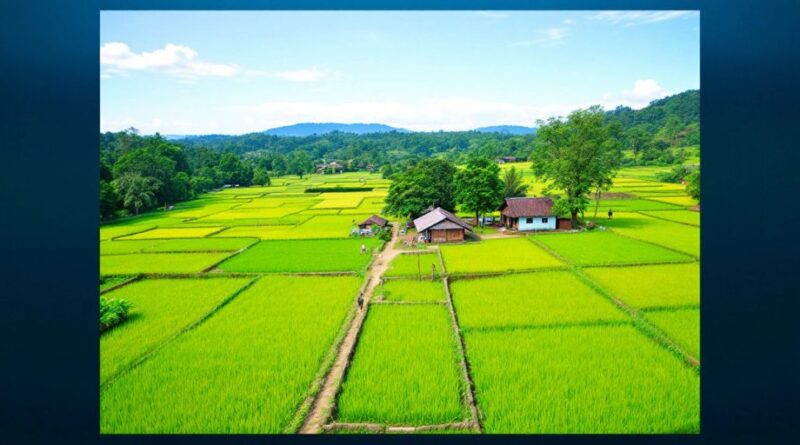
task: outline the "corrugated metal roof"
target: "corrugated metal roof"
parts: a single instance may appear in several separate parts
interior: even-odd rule
[[[418,233],[429,229],[435,225],[443,221],[449,221],[461,228],[468,230],[471,230],[471,226],[451,213],[439,207],[425,214],[414,220],[414,225]]]

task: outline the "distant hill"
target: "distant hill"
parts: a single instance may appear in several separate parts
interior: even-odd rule
[[[621,106],[606,113],[606,120],[610,122],[619,122],[625,130],[637,126],[641,126],[653,134],[664,126],[670,117],[674,116],[682,126],[699,125],[700,113],[700,90],[687,90],[687,91],[650,102],[648,106],[638,110],[634,110],[628,107]]]
[[[477,129],[473,130],[482,133],[497,133],[518,135],[527,134],[536,134],[536,128],[532,127],[524,127],[521,125],[493,125],[495,126],[475,128]]]
[[[361,123],[346,124],[340,123],[301,123],[292,125],[269,129],[263,132],[264,134],[278,136],[290,136],[303,137],[315,135],[321,135],[336,132],[355,134],[359,135],[364,134],[396,132],[405,133],[410,131],[405,129],[393,127],[382,124],[371,123],[367,124]]]

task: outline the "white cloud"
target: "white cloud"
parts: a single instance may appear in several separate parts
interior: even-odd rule
[[[620,93],[607,93],[603,95],[601,104],[607,109],[611,109],[621,105],[630,107],[634,109],[639,109],[645,107],[654,100],[660,99],[671,94],[659,84],[656,80],[651,79],[635,80],[633,87]]]
[[[690,16],[696,15],[698,11],[603,11],[590,16],[591,19],[609,22],[615,24],[621,24],[626,26],[630,26],[642,24],[662,22]]]
[[[543,47],[552,46],[558,44],[566,37],[568,32],[566,28],[560,27],[553,27],[536,31],[539,37],[529,40],[517,42],[513,45],[518,46],[545,46]]]
[[[228,77],[235,75],[239,70],[234,66],[197,60],[197,52],[187,46],[168,43],[162,48],[149,52],[134,53],[125,43],[117,42],[109,42],[100,47],[100,62],[106,76],[140,70],[161,71],[179,77],[217,76]]]
[[[296,82],[312,82],[320,80],[328,74],[326,72],[315,67],[310,68],[278,72],[273,73],[276,76],[288,80]]]
[[[566,19],[562,21],[562,24],[567,25],[573,25],[577,23],[577,21],[573,19]]]

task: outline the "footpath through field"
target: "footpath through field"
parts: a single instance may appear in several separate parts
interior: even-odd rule
[[[395,247],[398,236],[399,224],[393,224],[392,239],[386,243],[384,249],[373,262],[367,277],[368,281],[364,291],[364,309],[358,311],[353,319],[345,337],[339,347],[335,361],[325,378],[323,385],[314,402],[299,432],[303,434],[315,434],[321,432],[324,424],[328,418],[350,358],[353,352],[358,335],[366,315],[366,308],[376,288],[380,282],[380,278],[387,269],[392,260],[400,253]]]

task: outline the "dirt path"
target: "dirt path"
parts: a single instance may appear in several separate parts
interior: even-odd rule
[[[395,223],[392,230],[392,240],[386,243],[384,251],[378,254],[370,268],[367,278],[368,282],[364,291],[365,309],[358,311],[353,319],[345,337],[340,345],[335,361],[324,380],[323,385],[314,402],[299,432],[303,434],[315,434],[321,432],[324,425],[328,418],[357,339],[366,314],[366,307],[369,303],[374,291],[379,284],[381,275],[386,271],[391,260],[401,252],[395,248],[395,243],[398,237],[399,224]]]

